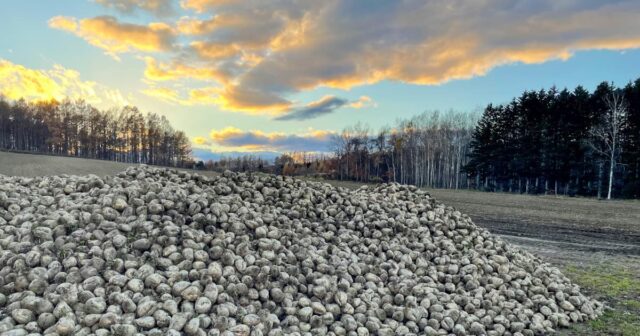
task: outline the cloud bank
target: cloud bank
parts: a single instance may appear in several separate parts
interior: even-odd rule
[[[284,0],[182,0],[182,18],[170,23],[127,24],[110,17],[77,20],[72,18],[56,17],[50,21],[51,26],[71,32],[112,54],[127,52],[165,52],[155,62],[147,61],[146,79],[153,81],[211,80],[219,86],[212,101],[223,109],[251,113],[286,114],[296,109],[291,97],[297,93],[323,87],[345,89],[386,80],[423,85],[431,85],[483,75],[495,67],[512,63],[530,64],[571,58],[576,51],[597,49],[620,50],[640,48],[640,2],[628,0],[597,1],[553,0],[420,1]],[[297,116],[321,114],[328,110],[317,109],[281,117],[299,120]],[[125,9],[141,7],[141,1],[118,0],[117,4]],[[163,69],[160,59],[171,59]]]
[[[328,131],[320,131],[318,130],[300,134],[288,134],[276,132],[268,133],[260,131],[246,131],[233,127],[227,127],[220,130],[212,130],[209,135],[212,142],[216,145],[238,151],[268,151],[281,152],[296,151],[319,152],[328,152],[335,133]]]

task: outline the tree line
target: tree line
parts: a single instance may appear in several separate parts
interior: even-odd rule
[[[366,125],[358,124],[347,128],[334,137],[331,156],[299,159],[287,153],[276,160],[273,172],[291,175],[311,175],[333,179],[367,182],[395,182],[433,188],[470,188],[480,190],[535,194],[577,195],[604,198],[640,198],[640,79],[620,88],[604,81],[591,92],[580,85],[573,90],[552,88],[547,90],[526,91],[508,103],[499,105],[489,104],[479,117],[476,113],[446,112],[426,112],[412,118],[398,121],[392,126],[374,133]]]
[[[205,161],[202,160],[195,162],[194,169],[221,172],[228,170],[239,172],[253,173],[257,172],[293,176],[327,177],[334,169],[331,165],[334,161],[331,155],[325,153],[293,152],[285,152],[270,161],[257,155],[249,153],[242,155],[230,157],[222,157],[216,160],[209,159]]]
[[[346,128],[334,137],[332,143],[332,155],[286,154],[276,159],[275,172],[290,175],[310,175],[332,179],[366,182],[395,182],[433,188],[469,188],[467,174],[461,169],[467,164],[470,151],[469,145],[477,117],[475,113],[449,111],[445,112],[426,112],[406,120],[400,120],[392,127],[384,128],[374,133],[366,125],[360,124]]]
[[[592,93],[580,86],[571,91],[552,88],[548,90],[527,91],[507,104],[487,106],[474,132],[471,144],[470,162],[464,167],[475,188],[491,191],[504,191],[524,193],[547,193],[586,196],[640,198],[640,79],[621,88],[603,81]]]
[[[81,100],[76,101],[66,100],[60,102],[56,101],[28,102],[21,100],[10,102],[0,97],[0,149],[18,151],[22,151],[133,163],[183,167],[192,165],[190,142],[184,132],[173,129],[166,118],[153,113],[144,114],[135,107],[129,106],[102,111]]]
[[[273,168],[273,161],[266,160],[256,155],[250,154],[233,157],[222,157],[216,160],[210,159],[206,161],[201,160],[195,163],[194,169],[202,170],[206,170],[218,172],[223,172],[226,170],[241,172],[267,172],[268,170]]]
[[[448,188],[467,188],[467,180],[461,169],[466,164],[469,151],[469,145],[474,123],[474,114],[451,111],[444,113],[436,112],[426,112],[406,120],[400,120],[391,128],[382,129],[372,136],[367,136],[370,132],[366,126],[358,125],[346,129],[334,140],[335,176],[339,179],[348,179],[358,181],[398,182],[404,184],[411,184],[421,187]]]
[[[189,140],[183,132],[174,130],[164,117],[153,113],[143,114],[135,107],[129,106],[102,111],[82,101],[10,102],[0,98],[0,149],[25,151],[136,163],[189,167],[213,170],[259,171],[289,175],[310,175],[324,178],[365,182],[396,182],[434,188],[472,188],[480,190],[536,194],[543,193],[605,197],[640,198],[640,79],[620,88],[604,81],[591,92],[580,86],[572,90],[552,88],[547,90],[526,91],[508,103],[499,105],[489,104],[481,114],[458,112],[426,112],[374,132],[367,125],[359,124],[346,128],[334,137],[330,154],[300,153],[285,153],[272,162],[250,155],[243,157],[196,163],[192,160]]]

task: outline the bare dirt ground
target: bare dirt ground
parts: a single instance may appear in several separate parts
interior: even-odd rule
[[[489,193],[463,190],[450,190],[434,189],[429,192],[438,200],[467,214],[479,225],[500,236],[505,240],[524,249],[561,268],[565,274],[586,289],[595,297],[607,303],[612,308],[598,320],[576,325],[570,329],[558,331],[560,335],[609,335],[640,336],[640,201],[600,201],[595,199]],[[81,174],[112,175],[125,169],[129,164],[105,161],[0,152],[0,174],[10,175],[31,176],[66,174]],[[335,181],[325,181],[333,184],[356,189],[361,183]],[[216,175],[211,172],[196,171],[209,175]]]
[[[547,196],[536,196],[449,190],[429,190],[437,199],[466,213],[478,224],[516,244],[528,247],[553,260],[562,262],[568,256],[556,252],[561,251],[584,255],[580,258],[592,258],[599,255],[640,256],[640,201],[602,201],[594,199]]]

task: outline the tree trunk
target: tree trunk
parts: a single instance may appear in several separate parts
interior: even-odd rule
[[[599,162],[598,178],[597,197],[599,199],[603,198],[602,197],[602,182],[603,166],[603,162]]]
[[[548,192],[547,192],[549,188],[549,180],[545,178],[545,188],[544,186],[545,190],[544,193],[546,196]]]
[[[609,200],[611,200],[612,194],[613,181],[614,173],[615,162],[614,161],[613,152],[611,156],[611,161],[609,175],[609,182],[607,198]]]
[[[518,193],[521,194],[522,192],[522,179],[520,178],[518,178]]]

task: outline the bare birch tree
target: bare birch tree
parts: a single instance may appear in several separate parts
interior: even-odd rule
[[[612,196],[615,169],[618,163],[617,159],[620,153],[620,138],[626,117],[627,111],[627,105],[623,96],[619,91],[615,91],[605,97],[606,108],[601,122],[591,129],[590,133],[592,138],[590,144],[593,149],[609,161],[608,187],[607,198],[609,201]]]

